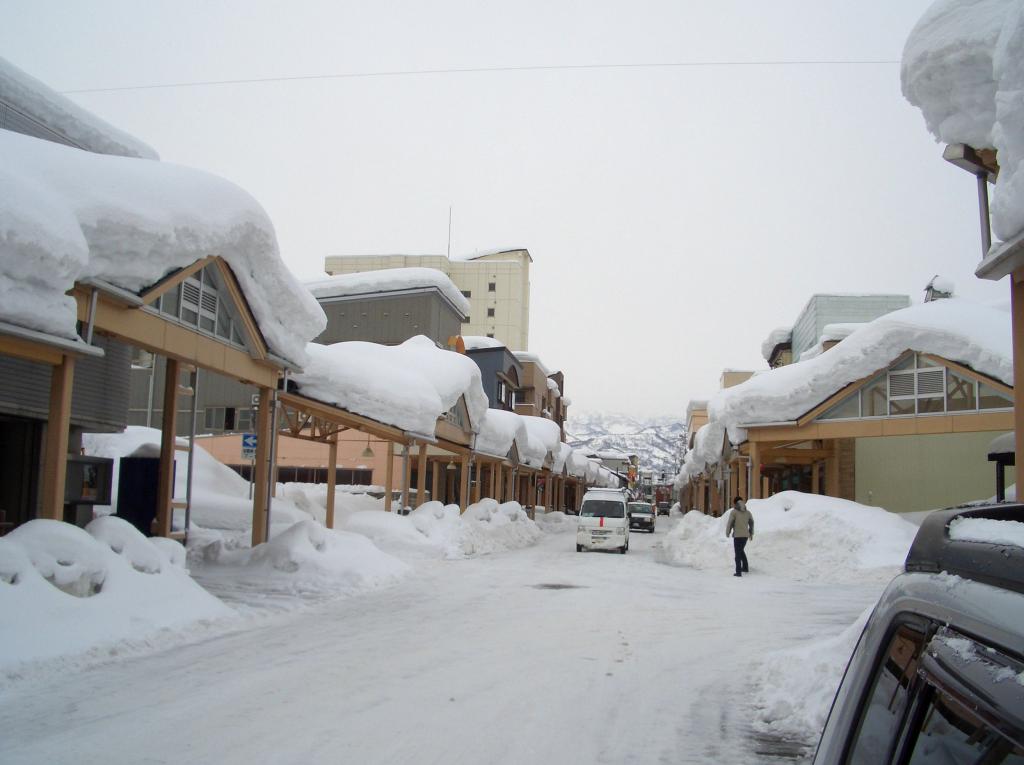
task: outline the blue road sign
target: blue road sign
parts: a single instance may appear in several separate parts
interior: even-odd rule
[[[244,460],[251,460],[255,459],[258,440],[257,434],[246,433],[241,435],[241,458]]]

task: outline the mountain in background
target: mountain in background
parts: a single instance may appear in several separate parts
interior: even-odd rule
[[[677,453],[686,426],[679,419],[667,416],[639,418],[628,415],[587,412],[572,412],[566,426],[566,440],[573,447],[596,451],[612,449],[640,455],[640,470],[652,470],[655,481],[659,480],[663,471],[670,480],[678,472]]]

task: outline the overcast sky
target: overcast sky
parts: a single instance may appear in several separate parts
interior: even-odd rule
[[[716,0],[712,2],[232,2],[61,2],[0,0],[0,54],[59,91],[175,83],[399,71],[565,65],[670,63],[711,65],[376,76],[69,94],[73,100],[152,145],[164,160],[209,170],[242,185],[262,203],[275,223],[284,259],[300,278],[321,274],[325,255],[446,252],[449,204],[454,208],[453,254],[500,247],[527,247],[533,256],[530,348],[563,372],[576,409],[683,415],[687,400],[713,394],[722,368],[764,368],[759,345],[773,327],[790,324],[815,292],[899,292],[920,301],[926,283],[936,272],[953,279],[961,296],[988,301],[1008,298],[1007,284],[982,282],[972,276],[980,251],[974,179],[945,162],[916,110],[901,97],[898,63],[745,65],[741,62],[816,61],[899,62],[905,37],[930,0]]]

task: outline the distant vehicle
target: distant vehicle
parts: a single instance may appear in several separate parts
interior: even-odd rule
[[[612,549],[624,554],[629,550],[629,524],[627,514],[627,504],[625,495],[621,490],[609,489],[592,489],[584,495],[579,516],[576,550],[581,553],[584,549]]]
[[[645,502],[630,502],[627,506],[627,510],[630,529],[643,529],[653,534],[655,531],[656,520],[655,509],[652,504]]]
[[[1024,526],[1024,504],[1001,504],[933,512],[925,519],[908,554],[904,572],[890,583],[864,628],[834,700],[813,762],[819,765],[838,763],[1012,763],[1024,759],[1024,547],[1006,542],[961,541],[950,538],[951,524],[974,519],[1017,522],[1009,528]]]
[[[670,513],[670,503],[667,501],[659,501],[657,504],[657,515],[663,515],[668,516]]]

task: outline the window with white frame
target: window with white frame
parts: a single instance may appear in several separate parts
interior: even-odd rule
[[[236,346],[244,347],[241,323],[234,311],[214,267],[207,266],[161,295],[153,305],[155,309],[205,334]]]
[[[909,416],[952,413],[969,413],[985,410],[1013,408],[1013,401],[1009,395],[986,383],[970,378],[917,353],[910,353],[891,367],[833,406],[818,418],[824,420]]]

